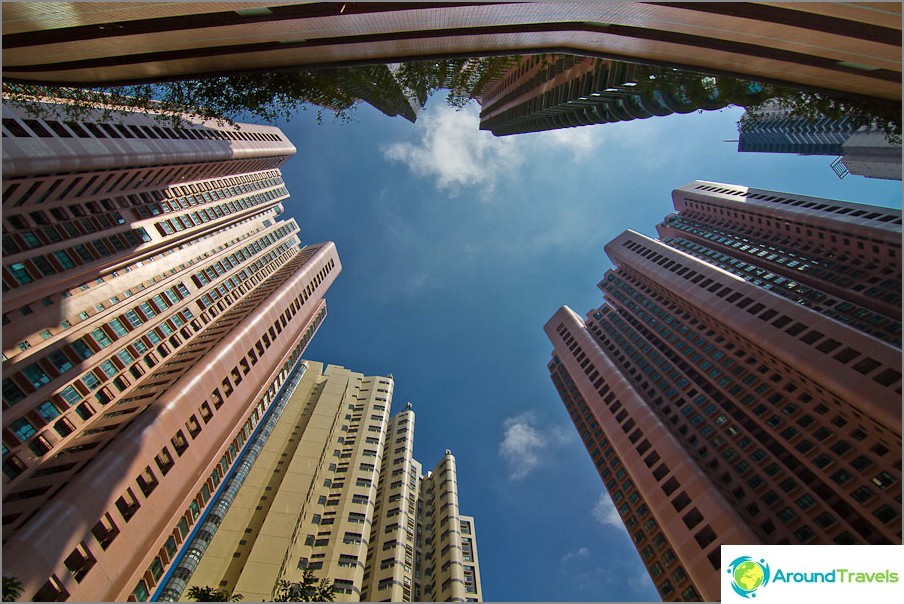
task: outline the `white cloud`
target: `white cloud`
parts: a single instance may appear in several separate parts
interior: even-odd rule
[[[525,477],[540,465],[541,458],[540,453],[546,446],[545,440],[538,430],[530,424],[530,420],[526,413],[504,420],[505,433],[504,438],[500,445],[500,454],[510,467],[509,479],[514,480],[519,480]]]
[[[510,138],[498,138],[486,131],[479,130],[479,115],[477,107],[469,106],[460,111],[439,105],[429,111],[423,111],[419,116],[416,127],[420,133],[420,140],[415,143],[399,142],[391,144],[383,149],[384,156],[388,159],[404,163],[416,174],[435,179],[436,188],[457,194],[462,187],[481,186],[484,197],[493,191],[502,174],[513,170],[521,164],[522,158],[517,149],[516,141]]]
[[[589,549],[585,547],[582,547],[574,551],[568,552],[562,556],[561,561],[562,564],[565,565],[579,559],[584,559],[589,557]]]
[[[624,526],[620,516],[611,499],[607,493],[603,493],[597,503],[592,510],[592,514],[595,519],[605,526],[610,526],[620,528]]]
[[[551,425],[546,431],[541,431],[536,425],[539,421],[535,414],[530,412],[525,412],[503,420],[504,436],[499,448],[500,455],[509,467],[509,479],[514,481],[523,479],[539,467],[543,462],[550,449],[562,446],[573,440],[570,430],[564,426]]]
[[[542,132],[535,135],[534,141],[542,146],[554,149],[562,148],[571,152],[573,161],[583,161],[589,158],[589,154],[595,151],[603,141],[603,131],[601,126],[582,126],[584,127],[567,128]]]

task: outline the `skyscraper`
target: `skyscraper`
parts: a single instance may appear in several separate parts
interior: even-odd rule
[[[676,211],[658,226],[659,241],[628,230],[605,247],[615,266],[599,284],[607,302],[583,318],[563,306],[544,327],[555,350],[548,370],[663,600],[719,600],[720,544],[885,544],[901,542],[901,211],[884,208],[696,180],[672,193]]]
[[[864,3],[627,3],[623,2],[437,3],[214,3],[61,2],[55,3],[8,3],[3,12],[3,77],[5,81],[86,83],[151,81],[163,78],[191,78],[203,75],[417,60],[480,54],[570,53],[735,75],[746,78],[815,87],[894,101],[901,101],[901,7],[891,3],[879,11]]]
[[[7,105],[3,111],[3,573],[22,580],[26,600],[145,600],[196,521],[326,315],[324,295],[341,268],[332,242],[300,247],[296,222],[278,220],[288,193],[278,171],[296,150],[277,128],[243,124],[240,130],[192,120],[175,127],[145,115],[128,114],[111,122],[100,108],[82,117],[69,117],[60,107],[48,103],[39,118]]]
[[[366,102],[389,117],[394,117],[400,115],[413,124],[427,99],[419,100],[414,92],[406,90],[396,77],[398,65],[365,65],[351,68],[340,68],[333,71],[339,84],[343,90]]]
[[[713,110],[725,107],[728,103],[714,97],[701,104],[688,99],[676,85],[673,89],[667,86],[637,90],[636,64],[588,57],[534,55],[526,57],[497,82],[491,84],[480,98],[481,105],[480,128],[499,136],[597,124],[611,123],[702,110]]]
[[[162,592],[166,599],[177,599],[186,585],[211,586],[254,600],[271,598],[278,581],[299,581],[304,568],[335,584],[337,601],[480,601],[481,595],[474,520],[459,513],[455,460],[448,450],[432,471],[422,475],[421,464],[412,458],[415,415],[410,404],[394,416],[389,416],[394,386],[392,377],[369,377],[340,367],[305,361],[306,370],[294,391],[287,393],[286,405],[236,497],[205,550],[194,573],[175,573],[179,588]]]
[[[884,134],[876,128],[856,125],[848,116],[837,119],[825,117],[815,120],[792,115],[790,110],[771,104],[762,110],[756,119],[749,119],[746,113],[740,122],[738,152],[794,153],[800,155],[814,155],[839,156],[848,173],[875,178],[902,180],[901,145],[888,142]]]

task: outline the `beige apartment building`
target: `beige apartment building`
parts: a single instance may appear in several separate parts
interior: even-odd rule
[[[412,457],[415,415],[410,403],[397,415],[389,416],[394,385],[393,377],[371,377],[336,366],[303,360],[306,368],[252,468],[221,522],[192,573],[179,576],[163,590],[164,600],[186,599],[183,590],[190,586],[209,586],[240,594],[248,601],[270,599],[279,580],[298,581],[304,569],[312,569],[316,577],[329,579],[335,585],[336,601],[480,601],[482,597],[473,518],[459,514],[455,459],[448,450],[432,472],[422,473],[422,466]]]
[[[49,104],[40,117],[9,106],[3,106],[2,368],[3,574],[23,581],[25,601],[104,601],[147,600],[202,516],[207,515],[212,494],[230,473],[327,314],[324,295],[342,268],[333,243],[300,246],[298,224],[279,218],[288,195],[279,170],[296,150],[278,128],[242,124],[241,129],[192,119],[177,126],[133,113],[110,120],[99,110],[76,118]]]

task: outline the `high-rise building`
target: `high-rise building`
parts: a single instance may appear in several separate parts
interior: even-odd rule
[[[444,3],[290,3],[238,2],[232,3],[8,2],[3,11],[3,81],[80,83],[154,81],[163,78],[190,78],[213,74],[395,62],[470,55],[562,53],[584,55],[740,76],[749,79],[812,87],[901,102],[901,7],[891,2],[878,10],[867,3],[637,3],[615,2]]]
[[[413,91],[407,91],[395,76],[399,65],[377,65],[366,65],[349,68],[339,68],[333,71],[339,84],[343,90],[366,102],[389,117],[401,116],[414,124],[427,99],[420,100]]]
[[[678,87],[663,86],[653,89],[638,90],[634,64],[590,57],[533,55],[524,58],[498,81],[491,84],[481,96],[480,128],[499,136],[615,122],[722,108],[729,104],[716,96],[699,104],[687,98]]]
[[[389,416],[394,386],[393,377],[370,377],[339,367],[304,360],[306,371],[286,397],[283,410],[214,535],[204,535],[203,557],[188,560],[192,573],[173,572],[174,580],[161,593],[167,601],[186,596],[182,591],[188,585],[209,586],[254,600],[269,599],[280,581],[298,581],[304,569],[312,569],[317,576],[335,584],[337,601],[478,601],[482,599],[473,519],[459,513],[455,460],[448,450],[432,471],[422,475],[421,464],[412,458],[415,415],[410,404],[394,416]]]
[[[885,135],[879,129],[856,125],[848,116],[837,119],[823,117],[817,120],[792,115],[790,110],[771,104],[763,108],[755,119],[749,119],[746,113],[740,122],[738,152],[791,153],[801,155],[814,155],[837,156],[843,166],[842,177],[848,173],[867,177],[902,180],[901,145],[888,142]]]
[[[296,222],[278,219],[288,195],[279,170],[296,150],[277,128],[243,124],[240,130],[192,119],[177,126],[146,115],[128,114],[110,120],[101,108],[75,117],[57,105],[47,104],[38,116],[10,106],[3,107],[3,572],[24,582],[24,598],[37,601],[146,599],[209,501],[325,316],[324,294],[342,268],[332,242],[300,247]]]
[[[901,210],[891,209],[696,180],[672,193],[676,211],[658,226],[659,240],[628,230],[605,246],[614,266],[599,284],[607,302],[582,318],[565,306],[544,326],[555,351],[548,367],[552,378],[653,581],[664,600],[720,599],[720,544],[898,544],[901,540]]]

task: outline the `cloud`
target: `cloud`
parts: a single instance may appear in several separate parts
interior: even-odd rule
[[[534,140],[535,145],[555,150],[559,148],[571,151],[573,161],[583,161],[589,159],[591,153],[595,151],[603,141],[603,131],[600,126],[585,126],[581,127],[569,128],[547,131],[536,134]]]
[[[423,111],[419,116],[416,127],[420,134],[418,142],[395,142],[384,148],[383,153],[387,159],[404,163],[416,174],[434,179],[437,188],[457,194],[461,188],[480,186],[484,197],[493,191],[502,175],[517,168],[523,161],[515,140],[510,138],[498,138],[486,131],[479,130],[479,116],[477,107],[469,106],[460,111],[439,105],[429,111]]]
[[[574,551],[568,552],[562,556],[561,561],[561,565],[566,565],[576,560],[588,558],[590,553],[588,548],[582,547]]]
[[[524,478],[540,465],[541,457],[541,451],[547,446],[544,438],[536,428],[530,424],[530,419],[525,413],[515,417],[506,419],[504,423],[505,433],[504,438],[500,445],[500,454],[510,467],[509,480],[519,480]]]
[[[540,466],[550,450],[565,445],[574,440],[572,433],[566,426],[555,425],[549,426],[546,431],[542,431],[535,426],[539,421],[535,413],[525,412],[503,420],[504,436],[499,448],[500,455],[509,467],[509,479],[514,481],[523,479]]]
[[[622,528],[624,525],[619,514],[610,497],[607,493],[603,493],[597,503],[592,510],[592,514],[595,519],[605,526],[610,526],[618,528]]]

